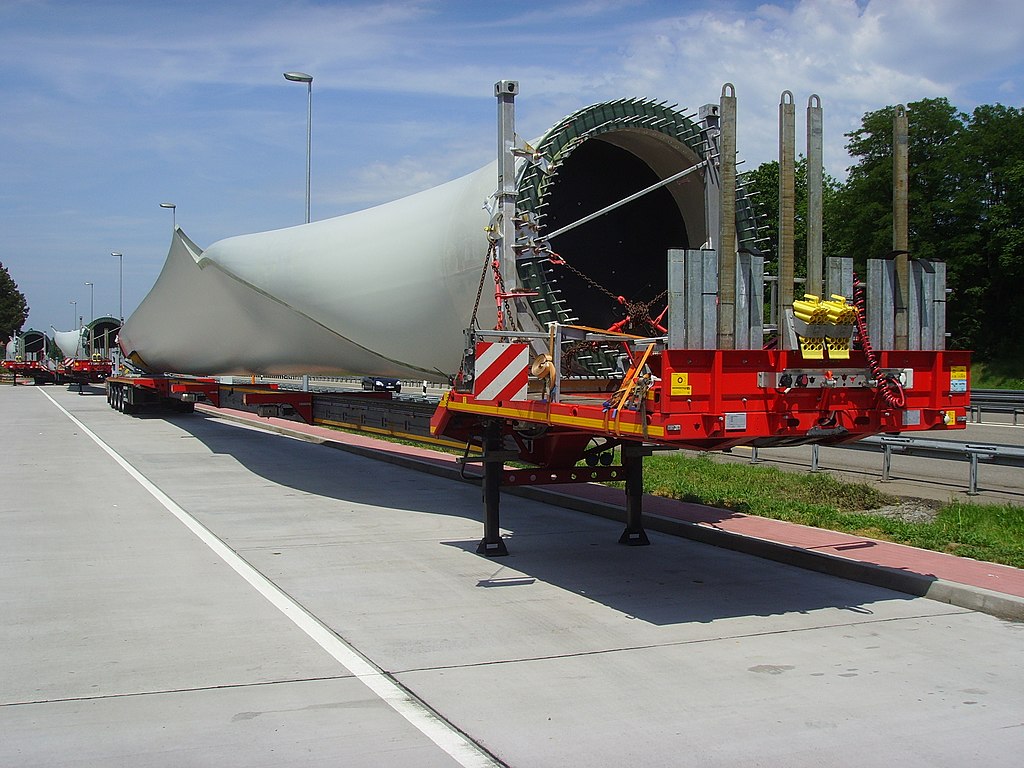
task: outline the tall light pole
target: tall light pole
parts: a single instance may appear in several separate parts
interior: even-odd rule
[[[90,322],[95,319],[94,314],[94,283],[89,281],[85,281],[84,285],[90,287]]]
[[[72,328],[75,328],[78,321],[77,310],[77,300],[70,300],[69,302],[73,307],[73,319]]]
[[[90,287],[90,320],[89,343],[89,348],[88,352],[91,358],[93,349],[92,324],[95,319],[94,310],[94,282],[86,281],[84,285]]]
[[[123,254],[119,252],[112,252],[111,255],[119,259],[119,321],[122,326],[124,321],[123,314]]]
[[[305,219],[306,223],[310,223],[310,184],[311,162],[311,116],[312,100],[311,89],[313,78],[311,75],[300,72],[284,72],[284,78],[290,81],[306,83],[308,95],[307,126],[306,179],[306,200]]]
[[[159,204],[161,208],[168,209],[172,210],[172,234],[176,229],[176,204],[171,202],[163,202]]]

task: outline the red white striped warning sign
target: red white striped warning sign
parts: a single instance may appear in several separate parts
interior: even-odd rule
[[[474,397],[478,399],[493,400],[526,400],[529,370],[529,345],[524,343],[477,342],[476,347],[475,368]]]

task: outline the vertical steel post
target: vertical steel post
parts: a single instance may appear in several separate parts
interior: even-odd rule
[[[781,96],[779,107],[779,186],[778,279],[777,296],[779,304],[776,314],[781,328],[786,321],[786,311],[792,307],[794,295],[795,226],[795,105],[792,92],[785,90]],[[792,348],[789,334],[779,333],[780,348]]]
[[[519,83],[513,80],[503,80],[495,83],[494,89],[498,108],[498,180],[497,193],[500,212],[500,260],[502,275],[506,292],[515,291],[518,286],[518,280],[514,247],[516,231],[515,221],[516,205],[515,156],[515,119],[514,100],[519,91]]]
[[[720,100],[720,133],[719,156],[720,179],[719,232],[717,248],[719,256],[719,291],[717,347],[721,349],[734,349],[735,344],[736,242],[736,128],[737,110],[735,88],[731,83],[726,83],[722,89]]]
[[[978,495],[978,465],[979,459],[977,453],[971,452],[969,455],[970,466],[969,471],[969,488],[967,495]]]
[[[808,99],[807,114],[807,264],[805,291],[814,295],[822,296],[823,269],[822,242],[823,180],[823,117],[820,97],[813,93]]]
[[[892,454],[892,447],[888,444],[883,444],[883,464],[881,481],[890,481],[891,462]]]
[[[508,551],[500,532],[499,504],[500,500],[500,485],[504,461],[494,454],[500,454],[502,447],[501,421],[493,420],[486,423],[484,436],[483,473],[482,488],[484,508],[484,535],[475,552],[491,557],[508,555]]]
[[[826,293],[830,295],[841,295],[852,301],[854,297],[853,274],[853,259],[848,257],[829,257],[827,264]]]
[[[721,199],[719,166],[720,146],[720,118],[721,104],[703,104],[699,110],[699,118],[704,145],[704,154],[708,161],[704,168],[705,234],[703,249],[716,249],[720,225],[720,212],[719,207]]]
[[[811,461],[810,472],[819,472],[819,452],[820,446],[817,444],[813,444],[811,452]]]
[[[909,144],[908,116],[904,105],[897,105],[894,115],[893,138],[893,232],[892,247],[896,271],[895,337],[894,348],[902,350],[908,349],[908,305],[909,301],[908,230]]]
[[[642,469],[644,453],[642,449],[624,445],[621,449],[622,463],[625,475],[626,521],[625,528],[619,539],[619,543],[631,546],[643,546],[651,544],[642,523],[643,475]]]
[[[670,349],[680,349],[685,347],[686,339],[686,310],[687,306],[686,283],[686,251],[679,249],[668,249],[668,256],[667,294],[668,304],[667,344]]]

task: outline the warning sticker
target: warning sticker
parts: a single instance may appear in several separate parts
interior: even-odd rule
[[[965,393],[967,390],[967,366],[951,366],[950,377],[950,393]]]
[[[672,372],[670,379],[670,396],[688,396],[692,394],[692,389],[688,382],[688,373]]]

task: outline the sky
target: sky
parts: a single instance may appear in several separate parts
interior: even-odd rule
[[[1024,4],[1017,0],[795,0],[761,3],[744,0],[593,0],[495,3],[430,0],[174,0],[0,0],[0,258],[32,308],[25,328],[68,330],[82,317],[130,315],[151,288],[163,265],[174,222],[203,249],[225,237],[301,224],[305,216],[307,88],[282,76],[287,70],[313,74],[311,216],[315,220],[337,216],[414,193],[486,166],[495,157],[495,81],[518,79],[517,132],[525,138],[539,137],[560,118],[594,102],[621,97],[650,97],[691,111],[717,100],[726,81],[737,89],[740,170],[776,159],[779,94],[789,89],[797,105],[797,147],[804,147],[803,110],[811,93],[820,96],[825,113],[825,170],[841,180],[850,164],[843,135],[859,127],[864,113],[890,105],[943,96],[965,113],[982,103],[1021,107],[1024,100]]]

